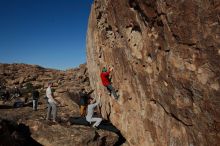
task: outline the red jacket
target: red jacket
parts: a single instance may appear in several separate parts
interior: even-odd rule
[[[102,81],[102,83],[104,86],[108,86],[110,84],[109,77],[110,71],[106,72],[102,72],[100,76]]]

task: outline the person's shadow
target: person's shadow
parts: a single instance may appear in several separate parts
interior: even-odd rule
[[[27,140],[24,142],[24,146],[43,146],[41,144],[36,141],[31,137],[31,133],[29,127],[24,124],[19,124],[17,129],[18,133],[22,138],[23,136],[23,139]]]

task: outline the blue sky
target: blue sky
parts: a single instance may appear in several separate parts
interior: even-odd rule
[[[64,69],[76,67],[80,64],[86,62],[86,36],[88,20],[91,6],[93,0],[0,0],[0,63],[16,63],[37,64],[45,67],[65,70]]]

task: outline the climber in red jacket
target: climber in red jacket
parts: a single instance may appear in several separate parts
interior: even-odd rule
[[[111,84],[109,77],[109,75],[113,68],[109,68],[108,72],[106,67],[103,67],[102,72],[100,76],[102,81],[102,83],[107,89],[110,93],[111,94],[113,94],[114,98],[117,99],[119,98],[118,95],[117,95],[115,90]]]

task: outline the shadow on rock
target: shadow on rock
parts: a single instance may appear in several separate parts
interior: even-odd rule
[[[116,133],[118,136],[118,141],[113,145],[115,146],[119,146],[126,142],[126,140],[121,133],[119,129],[116,129],[118,128],[114,126],[111,122],[107,120],[103,120],[97,128],[98,129],[100,129]],[[90,126],[92,125],[88,122],[87,122],[85,117],[70,117],[68,122],[69,122],[70,125],[79,125]],[[100,145],[104,145],[106,140],[105,139],[104,137],[102,140],[102,143],[104,143]]]
[[[23,124],[19,124],[19,125],[16,123],[15,122],[2,119],[0,119],[0,146],[42,146],[41,144],[36,141],[31,137],[31,133],[29,127]]]
[[[12,109],[13,107],[14,106],[6,105],[0,105],[0,109]]]
[[[124,138],[122,134],[120,133],[122,132],[120,132],[115,133],[119,136],[118,141],[113,145],[115,146],[119,146],[126,142],[125,136]]]

